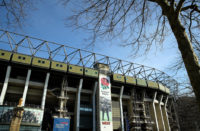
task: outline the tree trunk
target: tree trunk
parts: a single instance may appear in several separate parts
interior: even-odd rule
[[[200,66],[198,60],[198,58],[195,53],[193,49],[192,44],[189,39],[185,30],[185,29],[178,18],[176,18],[176,15],[173,15],[172,12],[168,13],[166,14],[168,15],[166,15],[169,21],[169,23],[174,34],[176,38],[178,45],[178,47],[181,53],[182,57],[183,60],[189,77],[190,81],[197,99],[199,106],[199,110],[200,108]],[[173,13],[175,14],[174,12]]]

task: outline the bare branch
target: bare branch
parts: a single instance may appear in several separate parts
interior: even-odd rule
[[[19,27],[22,27],[24,21],[27,15],[25,14],[27,14],[29,10],[33,9],[33,2],[30,0],[6,0],[8,1],[2,0],[2,2],[0,6],[0,10],[3,16],[5,17],[4,21],[1,21],[0,25],[9,26],[13,26],[11,25],[15,26],[15,25]]]
[[[189,9],[191,9],[199,13],[200,13],[200,8],[199,10],[197,5],[189,5],[191,6],[186,6],[181,9],[181,11],[185,11]]]
[[[177,18],[179,14],[183,5],[185,1],[186,0],[180,0],[176,8],[176,12],[175,10],[176,14],[176,16]]]

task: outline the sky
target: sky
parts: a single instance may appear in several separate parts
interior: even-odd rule
[[[70,15],[71,11],[70,7],[65,8],[60,4],[56,1],[51,1],[43,0],[35,5],[36,9],[29,12],[24,25],[23,25],[22,29],[16,28],[12,28],[2,27],[3,29],[38,38],[45,40],[54,42],[78,48],[89,50],[93,52],[121,59],[151,67],[158,69],[165,72],[170,75],[171,73],[167,68],[170,64],[174,62],[174,61],[177,56],[178,51],[175,43],[176,43],[174,36],[169,36],[164,42],[162,48],[154,48],[146,55],[138,57],[131,57],[131,47],[122,47],[115,44],[115,41],[111,41],[113,42],[98,39],[95,44],[96,46],[91,50],[91,48],[86,49],[86,43],[88,42],[84,40],[90,36],[88,32],[82,29],[74,30],[74,27],[68,27],[65,25],[66,21],[66,17]]]

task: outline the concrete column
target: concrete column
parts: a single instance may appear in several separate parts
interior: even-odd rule
[[[164,131],[166,131],[164,121],[162,110],[161,104],[163,97],[163,96],[162,94],[159,102],[159,108],[162,122],[163,130]]]
[[[167,110],[167,106],[166,108],[168,100],[168,95],[166,98],[165,104],[164,102],[163,115],[164,118],[166,131],[171,131],[168,117]]]
[[[11,70],[11,66],[8,66],[7,69],[5,78],[3,86],[1,93],[0,100],[0,105],[3,105],[4,100],[6,93],[9,79]]]
[[[155,120],[156,130],[159,131],[159,127],[157,117],[155,105],[156,95],[157,97],[157,92],[154,93],[153,103],[152,103],[154,115]]]
[[[96,106],[95,102],[96,98],[95,100],[96,96],[95,98],[96,94],[97,86],[98,86],[98,82],[96,81],[94,85],[92,97],[93,113],[93,131],[96,131]]]
[[[75,120],[74,118],[75,122],[75,129],[73,130],[78,131],[79,131],[80,121],[80,99],[82,87],[83,81],[83,79],[80,79],[79,86],[77,90],[76,98],[76,102],[75,115]]]
[[[120,90],[120,96],[119,100],[120,108],[120,114],[121,118],[120,116],[121,124],[121,131],[124,131],[124,124],[123,111],[122,99],[123,95],[124,87],[123,85]]]
[[[25,104],[27,94],[29,82],[31,73],[31,70],[29,68],[27,75],[24,89],[23,95],[22,99],[23,98],[22,106],[26,105]]]
[[[47,91],[48,84],[50,75],[50,73],[48,73],[46,74],[45,85],[44,86],[42,100],[41,105],[41,109],[44,109],[45,108],[45,104]]]

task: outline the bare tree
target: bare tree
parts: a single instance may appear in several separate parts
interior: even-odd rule
[[[200,108],[200,67],[199,63],[198,58],[195,53],[194,48],[199,45],[200,37],[199,39],[200,27],[200,8],[199,10],[200,0],[84,0],[82,1],[76,1],[75,6],[77,9],[74,13],[68,20],[71,20],[71,24],[81,28],[87,29],[92,31],[93,35],[92,39],[92,43],[99,38],[123,38],[124,46],[132,46],[134,54],[140,52],[145,53],[149,51],[152,46],[159,45],[163,42],[166,35],[168,31],[171,31],[174,36],[175,36],[180,53],[185,66],[192,86],[196,96],[196,98],[199,103]],[[68,2],[69,0],[65,1],[63,2]]]
[[[0,17],[4,19],[0,19],[0,25],[3,26],[7,26],[7,27],[11,26],[15,26],[22,27],[24,21],[29,11],[33,9],[33,1],[31,0],[0,0],[0,13],[1,11]]]

